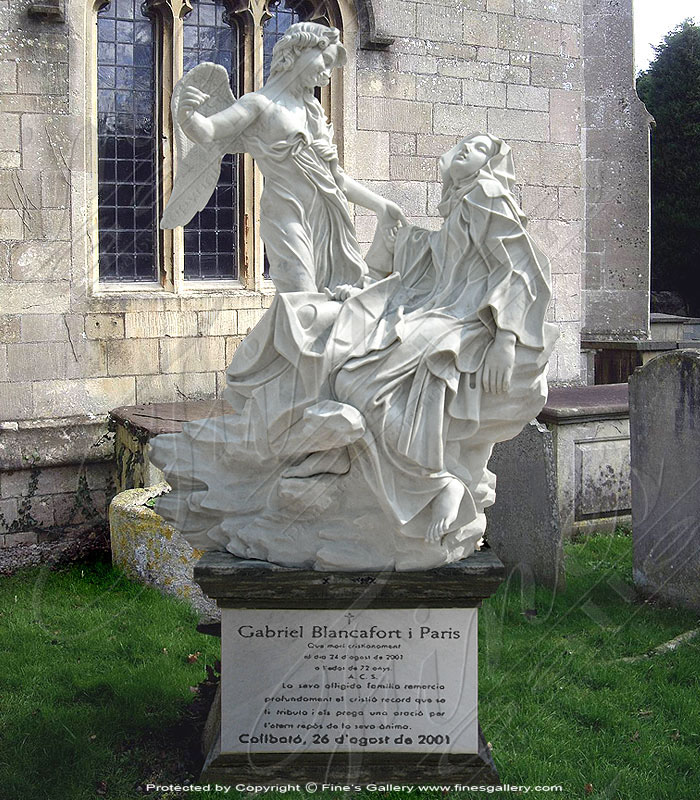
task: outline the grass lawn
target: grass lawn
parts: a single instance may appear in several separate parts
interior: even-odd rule
[[[700,624],[697,615],[637,601],[631,582],[631,537],[620,534],[594,537],[567,547],[567,592],[554,596],[547,590],[523,591],[516,580],[504,585],[480,612],[480,720],[504,784],[531,786],[534,797],[684,800],[700,796],[700,636],[670,652],[629,663],[618,659],[640,655]],[[205,667],[218,659],[218,641],[195,632],[196,617],[184,606],[129,581],[108,566],[100,563],[57,570],[34,569],[0,580],[0,676],[0,798],[10,800],[84,800],[100,797],[122,800],[143,797],[240,797],[239,793],[142,794],[137,787],[145,782],[180,783],[190,778],[196,737],[188,706],[195,696],[192,689],[206,677]],[[367,798],[445,797],[441,792],[419,794],[361,793]],[[562,793],[535,792],[535,785],[563,785]]]

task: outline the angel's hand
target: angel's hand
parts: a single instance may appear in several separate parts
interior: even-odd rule
[[[515,356],[516,335],[511,332],[499,329],[493,342],[489,345],[484,362],[482,378],[482,387],[485,392],[497,394],[505,393],[509,391]]]
[[[210,95],[203,92],[194,86],[191,85],[184,88],[178,104],[178,122],[182,124],[187,121],[198,108],[205,102],[210,99]]]
[[[398,232],[400,226],[409,224],[402,210],[396,203],[386,200],[378,214],[378,225],[386,246],[390,253],[394,252],[395,243]]]

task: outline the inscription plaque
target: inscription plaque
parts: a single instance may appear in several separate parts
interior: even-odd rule
[[[222,753],[384,752],[465,754],[478,752],[477,689],[477,609],[467,609],[260,610],[222,609]]]

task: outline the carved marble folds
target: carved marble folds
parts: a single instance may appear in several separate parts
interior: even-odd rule
[[[514,437],[538,412],[546,399],[546,365],[557,333],[544,319],[550,296],[549,262],[526,232],[526,221],[513,196],[513,164],[509,145],[486,134],[469,135],[442,157],[442,229],[433,232],[408,224],[399,207],[348,177],[340,168],[330,126],[313,92],[346,57],[336,30],[311,23],[298,23],[276,45],[270,79],[261,90],[233,101],[223,69],[202,63],[185,77],[173,97],[173,115],[181,129],[178,174],[163,226],[183,225],[205,204],[216,183],[221,155],[227,152],[251,152],[265,177],[261,231],[278,294],[269,310],[237,350],[227,371],[225,395],[235,414],[186,424],[181,434],[159,436],[152,445],[152,461],[162,468],[173,490],[159,499],[157,509],[198,548],[227,550],[239,556],[325,570],[429,568],[466,557],[476,548],[485,528],[484,508],[494,502],[495,477],[486,467],[494,443]],[[365,259],[361,256],[347,201],[367,207],[378,215],[378,233]]]

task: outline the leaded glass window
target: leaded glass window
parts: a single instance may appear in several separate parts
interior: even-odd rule
[[[239,192],[241,165],[241,155],[226,155],[222,161],[221,176],[215,192],[206,207],[193,218],[184,230],[184,279],[229,279],[238,277],[237,263],[239,251]],[[193,11],[184,18],[183,68],[185,72],[204,61],[210,61],[224,66],[228,71],[234,96],[239,96],[239,29],[236,21],[223,5],[212,0],[201,0],[194,4]]]
[[[98,46],[97,50],[98,88],[97,102],[99,266],[101,281],[155,281],[157,276],[157,223],[158,207],[156,144],[155,44],[154,21],[143,14],[139,0],[112,0],[98,11]]]

